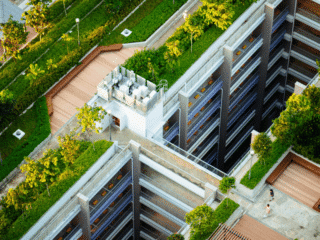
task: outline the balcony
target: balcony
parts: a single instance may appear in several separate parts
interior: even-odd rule
[[[198,141],[204,142],[202,141],[206,138],[202,136],[205,135],[209,135],[210,132],[207,132],[208,129],[210,129],[210,131],[214,130],[220,123],[219,113],[218,115],[213,116],[211,120],[207,121],[202,125],[201,125],[199,130],[195,132],[197,134],[192,135],[189,142],[188,143],[187,147],[188,149],[195,148],[194,145],[197,145],[202,144]]]
[[[249,53],[251,53],[248,55],[253,55],[262,45],[262,41],[263,41],[261,33],[259,36],[250,35],[239,47],[234,50],[233,61],[233,70],[237,71],[237,68],[241,68],[239,67],[245,63],[245,61],[250,57],[246,54]]]
[[[271,91],[266,91],[264,101],[264,105],[275,93],[276,92],[277,92],[280,86],[280,83],[275,82],[272,86],[268,87],[271,89],[267,89]]]
[[[239,135],[238,139],[241,135],[241,138],[237,141],[234,142],[236,143],[233,147],[231,144],[227,150],[228,153],[227,154],[225,157],[225,163],[237,149],[245,140],[247,138],[250,136],[252,129],[253,131],[254,125],[253,127],[250,123],[245,129],[243,132],[245,133],[243,134],[239,134]]]
[[[189,105],[191,101],[191,103],[192,103],[189,109],[188,117],[188,121],[190,121],[194,116],[197,113],[201,110],[201,108],[205,106],[209,100],[215,96],[219,91],[221,89],[222,85],[221,77],[220,77],[210,85],[208,85],[200,90],[195,92],[190,99]],[[203,92],[200,91],[204,90],[203,91]],[[197,97],[197,99],[194,98]]]
[[[170,126],[165,126],[164,129],[164,137],[167,141],[171,142],[173,138],[179,134],[179,124],[177,121],[174,125],[169,128],[168,127]]]
[[[284,45],[285,44],[279,44],[272,52],[269,57],[268,68],[268,72],[276,62],[282,57],[285,50]]]
[[[309,25],[309,26],[318,30],[320,30],[320,17],[317,15],[311,12],[301,8],[298,8],[296,14],[296,19],[305,24]]]
[[[251,61],[246,64],[242,65],[242,69],[239,69],[237,73],[231,79],[232,82],[231,83],[230,94],[233,94],[234,90],[238,88],[245,79],[258,67],[261,61],[261,58],[259,54],[258,54],[252,59],[249,60]]]
[[[188,130],[187,138],[190,139],[193,134],[198,130],[200,129],[201,125],[203,125],[213,113],[215,113],[221,106],[221,100],[219,95],[215,100],[210,103],[209,104],[203,111],[200,111],[200,113],[196,113],[199,115],[192,121],[194,122],[190,124],[192,125],[189,125]],[[199,121],[196,121],[197,120]]]
[[[143,221],[141,223],[140,231],[140,235],[143,239],[150,240],[166,240],[168,236],[168,234],[163,233],[160,231],[152,227],[148,224]]]
[[[270,47],[270,52],[279,44],[284,37],[284,36],[286,32],[286,26],[282,26],[284,27],[281,27],[278,31],[273,34],[275,36],[272,36]]]
[[[291,63],[288,70],[288,73],[298,78],[303,81],[307,84],[312,80],[317,73],[313,73],[309,71],[303,67],[302,67],[296,63]]]
[[[199,154],[198,153],[200,159],[201,158],[206,154],[208,150],[218,142],[219,138],[219,131],[218,129],[211,133],[210,135],[202,144],[197,147]]]
[[[271,68],[272,69],[268,71],[266,84],[265,88],[267,88],[267,87],[280,73],[282,69],[282,64],[279,62]]]
[[[107,188],[103,188],[100,192],[102,193],[97,195],[90,201],[90,224],[91,224],[109,207],[111,203],[115,201],[122,192],[131,184],[132,184],[132,172],[130,171],[116,183],[110,183]],[[112,185],[112,189],[110,188]],[[122,175],[117,175],[120,176]]]
[[[259,79],[259,74],[258,72],[254,74],[249,80],[242,83],[243,85],[241,86],[240,84],[239,88],[240,88],[237,93],[233,96],[232,97],[231,102],[229,106],[229,112],[233,109],[246,94],[258,83]]]
[[[117,234],[120,235],[125,232],[124,236],[132,229],[132,225],[126,226],[129,221],[132,220],[133,216],[132,207],[130,204],[129,207],[128,207],[118,215],[116,219],[112,221],[112,224],[105,228],[103,232],[96,238],[99,239],[104,239],[109,240],[114,239],[114,238]],[[115,238],[118,239],[123,239],[121,238]]]
[[[128,224],[121,229],[120,233],[114,237],[111,235],[109,238],[107,234],[104,236],[102,236],[106,238],[99,238],[102,240],[102,239],[109,240],[114,240],[112,239],[117,240],[117,239],[121,240],[125,240],[130,239],[131,236],[133,236],[133,224],[134,223],[130,222]]]
[[[307,31],[300,27],[295,27],[293,35],[293,38],[298,39],[296,40],[300,41],[305,44],[318,50],[320,50],[320,37],[317,37],[316,35],[309,31]]]
[[[287,16],[289,13],[289,8],[287,7],[278,15],[277,15],[273,22],[272,31],[272,33],[277,30],[279,26],[285,21]]]
[[[277,104],[278,103],[278,99],[276,99],[272,102],[271,103],[264,112],[262,116],[262,119],[264,119],[271,111]]]
[[[316,60],[319,59],[319,56],[316,55],[308,51],[307,51],[300,47],[296,46],[292,46],[291,52],[291,56],[292,56],[297,59],[317,69],[318,67],[316,63]]]
[[[231,127],[236,120],[244,113],[255,100],[257,96],[257,92],[253,92],[245,98],[239,106],[237,106],[237,109],[236,109],[231,112],[229,118],[228,116],[229,122],[228,120],[227,128]]]
[[[214,160],[216,160],[218,156],[218,148],[217,146],[213,148],[208,155],[203,158],[203,160],[209,164],[212,164]]]
[[[248,115],[246,114],[241,118],[233,128],[228,131],[226,145],[228,145],[239,133],[243,128],[255,115],[255,111],[256,110],[252,109],[248,111]]]
[[[91,226],[92,239],[94,239],[101,235],[106,228],[118,217],[121,213],[132,201],[132,190],[130,189],[127,193],[123,195],[119,201],[113,206],[111,210],[100,216],[99,220],[96,219]]]

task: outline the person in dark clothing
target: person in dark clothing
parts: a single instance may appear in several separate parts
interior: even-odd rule
[[[275,200],[274,199],[274,193],[272,189],[270,189],[270,200],[269,201]]]

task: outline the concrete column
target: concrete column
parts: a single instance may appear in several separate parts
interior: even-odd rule
[[[304,90],[305,88],[306,90],[306,86],[301,83],[297,81],[296,83],[295,81],[294,93],[298,95],[299,95],[300,93],[301,95]]]
[[[188,108],[189,98],[185,92],[181,91],[178,94],[180,105],[181,113],[180,118],[181,116],[179,129],[180,139],[180,148],[187,151],[187,145],[188,121]]]
[[[233,51],[230,47],[226,46],[224,48],[224,61],[221,68],[222,70],[221,74],[223,83],[222,90],[221,100],[220,119],[219,140],[218,157],[218,166],[217,166],[220,170],[225,171],[224,167],[225,165],[224,159],[226,154],[226,143],[227,129],[228,117],[229,99],[231,83],[232,62],[233,56]]]
[[[79,203],[81,207],[81,211],[79,215],[80,217],[80,225],[82,229],[83,235],[84,235],[86,239],[91,239],[90,220],[90,214],[89,201],[88,197],[87,197],[80,193],[77,194],[77,195]]]
[[[133,158],[132,165],[133,185],[132,183],[133,199],[133,228],[134,230],[133,235],[135,240],[141,239],[140,238],[140,208],[141,210],[140,197],[141,187],[139,183],[139,181],[141,170],[141,164],[139,159],[139,155],[141,151],[141,145],[138,143],[132,140],[130,140],[130,149],[132,152]]]
[[[257,130],[252,130],[251,135],[251,145],[253,143],[257,135],[259,135],[259,132],[255,131]]]
[[[269,58],[269,54],[271,41],[274,12],[273,6],[267,3],[265,6],[265,19],[262,25],[262,32],[263,44],[260,51],[261,61],[261,63],[259,67],[259,73],[260,73],[259,77],[260,79],[257,86],[257,94],[258,92],[256,103],[255,126],[253,127],[259,131],[260,131],[263,112],[264,99],[265,95],[265,89],[267,77],[267,73]]]
[[[207,205],[213,204],[212,203],[215,199],[217,191],[217,187],[214,186],[208,183],[205,183],[205,198]]]

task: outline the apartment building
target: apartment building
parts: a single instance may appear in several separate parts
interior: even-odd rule
[[[56,240],[87,239],[144,239],[148,240],[157,239],[165,239],[170,235],[187,226],[184,219],[185,214],[205,202],[209,204],[216,198],[217,189],[209,180],[205,182],[198,178],[196,174],[204,176],[208,174],[195,166],[193,173],[188,175],[177,165],[169,168],[169,154],[167,159],[163,159],[133,140],[125,147],[121,149],[116,141],[91,167],[39,220],[21,239],[52,239]]]
[[[250,149],[250,137],[252,130],[265,131],[272,125],[272,119],[276,118],[285,107],[285,102],[294,91],[295,87],[302,87],[309,83],[316,77],[317,71],[316,59],[320,49],[320,30],[319,13],[320,2],[311,0],[261,0],[255,3],[230,26],[165,94],[163,108],[163,129],[154,130],[154,138],[175,149],[182,149],[211,165],[225,172],[229,172],[237,162]]]

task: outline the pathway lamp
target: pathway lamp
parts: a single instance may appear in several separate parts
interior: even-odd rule
[[[79,25],[80,19],[78,18],[75,19],[77,25],[78,35],[78,44],[80,47],[80,42],[79,29]]]
[[[254,151],[252,150],[250,150],[251,159],[250,160],[250,164],[249,177],[249,181],[251,177],[252,160],[254,153]]]

